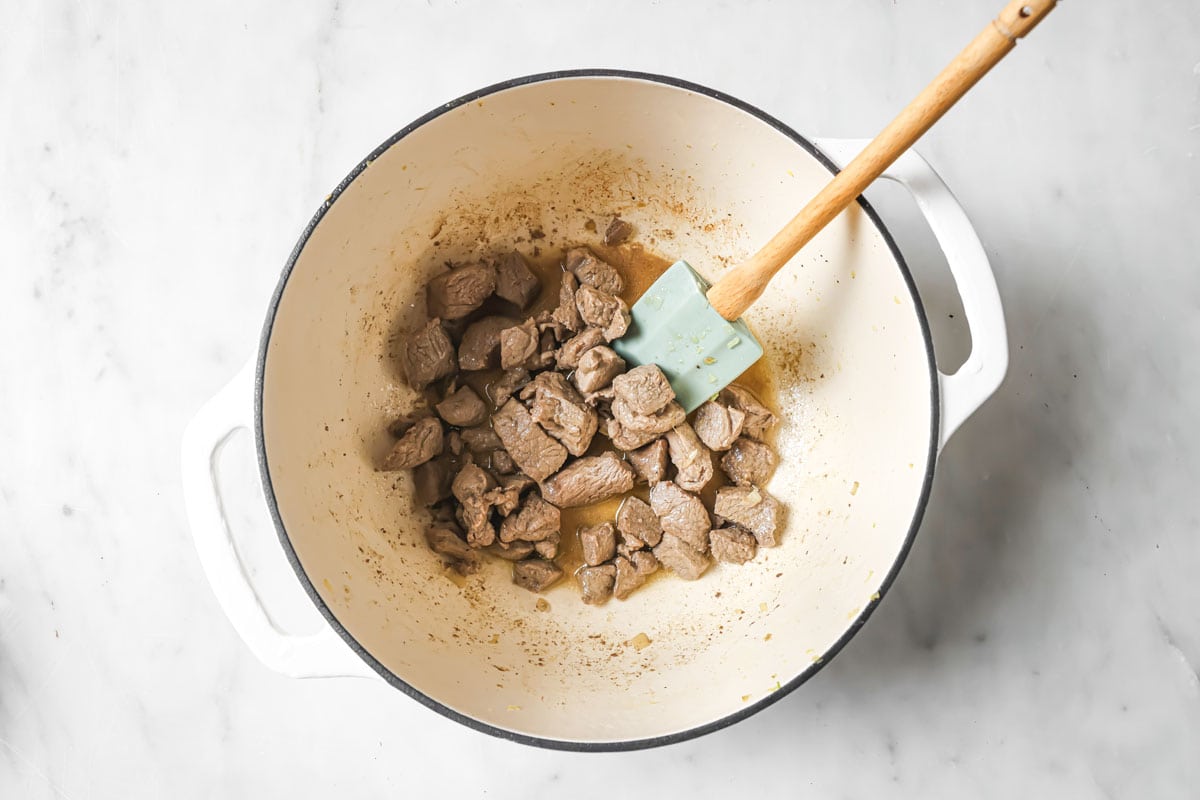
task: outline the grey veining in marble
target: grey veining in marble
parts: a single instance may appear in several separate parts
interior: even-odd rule
[[[1065,3],[920,146],[960,197],[993,258],[1010,325],[1012,364],[1006,384],[945,450],[925,524],[898,584],[860,635],[813,682],[753,719],[702,739],[656,751],[597,757],[536,751],[481,737],[370,681],[292,681],[264,670],[241,644],[206,586],[185,525],[178,475],[179,434],[189,417],[251,354],[269,292],[298,232],[328,191],[370,149],[416,116],[455,96],[510,75],[594,64],[669,73],[731,92],[812,135],[869,136],[999,8],[1002,1],[852,0],[845,2],[526,2],[507,13],[486,2],[152,3],[0,1],[0,753],[0,798],[428,796],[452,771],[463,796],[596,798],[612,791],[592,773],[623,774],[654,796],[722,797],[742,779],[761,797],[1195,797],[1200,785],[1200,399],[1200,17],[1194,0],[1155,3],[1152,11],[1109,0]],[[252,454],[243,438],[225,456],[241,544],[279,619],[300,629],[318,624],[279,558],[254,496]],[[922,226],[901,196],[874,191],[918,275],[945,359],[967,351],[948,276]],[[603,14],[623,21],[592,30]]]

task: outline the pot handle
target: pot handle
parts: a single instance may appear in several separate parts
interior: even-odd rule
[[[311,635],[289,635],[277,629],[267,615],[234,547],[217,482],[217,457],[230,436],[239,429],[253,429],[251,413],[256,362],[252,360],[198,412],[185,429],[182,441],[182,478],[185,503],[196,551],[213,591],[230,622],[254,655],[268,668],[291,677],[377,677],[374,673],[328,625]]]
[[[946,184],[922,156],[910,149],[899,158],[880,176],[894,181],[908,189],[933,232],[946,258],[963,306],[972,337],[972,351],[967,359],[954,374],[938,373],[941,415],[939,451],[951,436],[1000,386],[1008,366],[1008,341],[1000,296],[987,255],[965,212]],[[814,144],[839,165],[847,163],[871,141],[866,139],[818,139]]]

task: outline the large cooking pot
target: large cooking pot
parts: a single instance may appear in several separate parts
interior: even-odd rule
[[[202,410],[188,428],[183,447],[185,493],[197,549],[221,605],[248,646],[266,665],[292,676],[357,675],[381,679],[437,711],[483,732],[542,746],[594,750],[636,748],[687,739],[746,717],[797,687],[829,661],[868,618],[897,574],[922,518],[939,449],[951,433],[998,387],[1007,366],[1006,334],[997,289],[982,247],[949,190],[918,155],[905,155],[887,175],[910,188],[945,252],[972,328],[973,354],[955,375],[939,374],[920,297],[893,241],[866,202],[842,214],[781,273],[747,318],[763,342],[783,423],[777,435],[782,462],[768,489],[788,507],[782,544],[741,567],[717,565],[695,583],[665,575],[624,601],[585,607],[572,580],[547,592],[548,610],[535,610],[535,596],[510,584],[508,563],[494,561],[466,580],[446,572],[422,541],[422,514],[410,497],[410,479],[374,469],[389,442],[385,429],[416,398],[397,374],[391,338],[423,318],[422,285],[444,262],[478,256],[493,242],[548,248],[595,238],[583,223],[618,212],[637,226],[642,241],[668,258],[684,257],[712,279],[768,239],[865,142],[808,140],[751,106],[706,88],[657,76],[611,70],[543,74],[494,85],[440,107],[399,132],[366,158],[328,197],[299,239],[268,308],[258,358]],[[285,636],[266,617],[230,542],[213,476],[216,448],[238,427],[254,428],[265,496],[287,559],[330,627],[312,636]]]

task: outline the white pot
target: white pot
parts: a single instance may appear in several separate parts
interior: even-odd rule
[[[622,749],[679,741],[742,719],[793,689],[822,667],[863,624],[895,577],[920,523],[939,449],[957,426],[997,388],[1007,365],[1006,335],[996,286],[981,245],[950,192],[919,155],[904,155],[887,176],[909,187],[948,257],[972,330],[973,354],[955,376],[939,375],[922,307],[907,268],[879,220],[864,202],[840,216],[789,265],[750,314],[774,371],[783,423],[779,432],[780,468],[768,487],[789,509],[782,544],[741,567],[718,565],[696,583],[665,576],[622,602],[583,606],[571,580],[547,592],[549,611],[535,611],[535,596],[509,583],[509,564],[495,561],[471,579],[452,581],[423,543],[421,513],[408,497],[409,480],[373,468],[387,444],[386,425],[412,401],[389,354],[388,336],[420,319],[422,283],[444,260],[465,258],[536,226],[547,234],[542,247],[591,240],[582,223],[619,211],[667,258],[683,257],[711,278],[767,240],[864,142],[810,142],[761,112],[717,92],[671,79],[623,72],[591,71],[539,75],[492,86],[437,109],[395,135],[357,167],[327,199],[295,247],[268,311],[258,360],[199,412],[184,437],[185,492],[197,547],[213,588],[238,632],[265,664],[291,676],[375,675],[431,707],[479,730],[528,743],[575,749]],[[232,430],[244,425],[256,433],[265,494],[287,557],[331,628],[311,637],[284,636],[267,620],[229,542],[212,475],[213,452]],[[639,650],[629,642],[641,632],[653,642]]]

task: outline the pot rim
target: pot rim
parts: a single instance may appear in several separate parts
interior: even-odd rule
[[[932,338],[926,314],[909,268],[882,220],[862,195],[858,202],[887,245],[900,270],[913,303],[925,347],[929,371],[931,411],[929,445],[920,494],[903,545],[878,590],[878,597],[864,608],[828,650],[786,684],[752,704],[717,719],[678,732],[647,738],[610,741],[582,741],[534,736],[497,727],[454,710],[402,680],[367,651],[337,619],[307,575],[290,540],[280,514],[267,461],[263,424],[263,390],[266,359],[278,307],[294,266],[312,234],[328,210],[370,163],[412,132],[449,111],[492,94],[530,84],[576,78],[610,78],[655,83],[689,91],[730,105],[769,125],[795,142],[835,175],[840,169],[814,144],[787,125],[754,106],[722,92],[689,81],[653,73],[610,68],[583,68],[544,72],[508,79],[482,88],[434,108],[392,135],[356,165],[328,196],[305,227],[288,258],[268,306],[260,340],[254,379],[254,416],[255,444],[265,499],[281,545],[297,577],[323,617],[359,657],[393,687],[440,714],[470,728],[504,740],[555,750],[585,752],[631,751],[679,743],[717,731],[749,717],[782,699],[823,669],[860,630],[888,592],[910,552],[929,500],[936,461],[940,418],[939,382]]]

